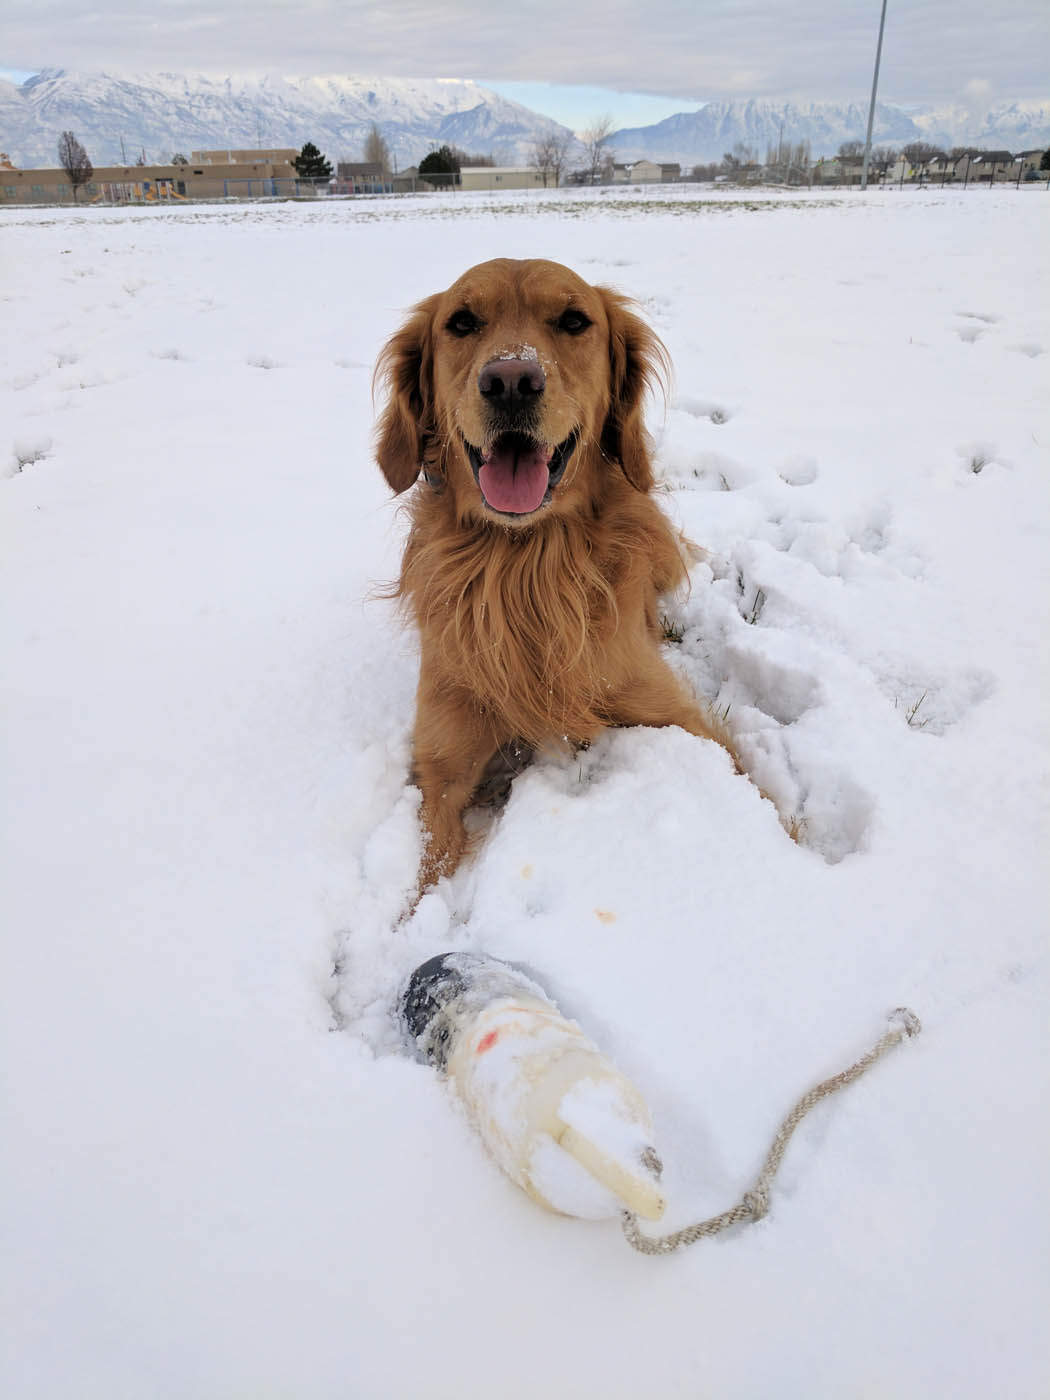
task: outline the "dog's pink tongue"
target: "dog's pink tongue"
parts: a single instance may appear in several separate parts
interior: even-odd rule
[[[498,445],[487,455],[479,473],[479,483],[487,504],[493,509],[506,513],[527,514],[539,508],[546,493],[549,481],[549,466],[552,450],[536,446],[523,451]]]

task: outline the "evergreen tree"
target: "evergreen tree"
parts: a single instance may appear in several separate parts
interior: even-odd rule
[[[1050,171],[1050,147],[1044,153],[1041,160],[1040,167],[1041,170]]]
[[[328,180],[332,174],[332,167],[330,163],[313,143],[307,142],[302,148],[300,153],[293,163],[298,175],[303,179],[318,180]]]
[[[422,177],[441,176],[447,177],[437,182],[443,184],[459,183],[457,179],[460,167],[456,152],[446,144],[436,150],[431,152],[419,163],[419,172]]]

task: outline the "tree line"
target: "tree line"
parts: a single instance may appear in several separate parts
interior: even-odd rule
[[[697,165],[692,168],[691,178],[698,181],[712,181],[719,178],[746,179],[749,172],[765,171],[789,180],[797,176],[807,176],[814,165],[809,140],[797,144],[768,142],[763,162],[756,146],[743,142],[736,143],[730,151],[724,153],[721,161]],[[947,148],[923,141],[913,141],[902,146],[882,145],[873,147],[869,156],[872,169],[885,169],[894,165],[902,158],[912,167],[918,167],[936,159],[956,161],[964,157],[988,154],[987,147],[957,146]],[[862,164],[865,142],[858,140],[848,140],[839,144],[835,158],[848,165]],[[1050,171],[1050,149],[1042,156],[1041,169]]]
[[[544,186],[558,187],[568,180],[582,185],[611,181],[615,155],[610,143],[614,124],[609,116],[601,116],[576,137],[565,130],[554,130],[533,140],[527,164],[541,175]],[[809,141],[793,143],[768,142],[763,163],[757,147],[740,141],[717,162],[692,166],[692,180],[746,179],[748,173],[763,169],[788,183],[808,175],[814,165]],[[494,155],[467,152],[453,145],[445,144],[428,153],[418,164],[419,176],[436,184],[458,184],[462,167],[494,167]],[[875,169],[891,167],[902,157],[913,167],[940,158],[954,160],[988,153],[984,147],[969,146],[944,147],[916,140],[898,148],[883,144],[871,150],[871,163]],[[71,184],[75,202],[78,189],[90,181],[95,170],[86,150],[73,132],[64,131],[58,142],[58,160]],[[332,178],[333,166],[313,142],[306,142],[292,164],[303,180],[326,181]],[[373,123],[363,144],[363,162],[377,165],[384,179],[392,173],[393,162],[389,146],[377,125]],[[836,155],[843,163],[861,163],[865,144],[857,139],[840,143]],[[171,164],[188,165],[186,155],[174,152]],[[1040,168],[1050,172],[1050,148],[1043,155]],[[144,151],[137,164],[147,164]]]

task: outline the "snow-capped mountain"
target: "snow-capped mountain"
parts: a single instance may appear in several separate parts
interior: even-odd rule
[[[557,123],[468,80],[426,80],[340,76],[305,78],[231,76],[224,78],[166,73],[129,75],[85,74],[49,68],[19,86],[0,82],[0,146],[23,168],[55,165],[57,141],[62,130],[74,130],[96,165],[137,159],[143,150],[151,163],[166,160],[172,152],[207,148],[296,147],[312,140],[330,159],[361,160],[364,142],[373,122],[379,126],[401,168],[417,161],[436,145],[447,143],[514,161],[524,159],[533,140],[559,128]]]
[[[866,138],[867,105],[820,103],[799,104],[752,100],[708,103],[697,112],[677,114],[651,126],[617,131],[611,140],[618,160],[629,161],[641,158],[679,162],[684,166],[718,160],[739,141],[753,148],[762,159],[768,146],[809,141],[813,156],[834,153],[842,142]],[[1000,104],[982,115],[964,107],[906,109],[888,104],[877,104],[873,140],[878,144],[900,145],[920,139],[943,145],[970,144],[1018,150],[1050,145],[1050,103],[1035,101]]]
[[[924,109],[913,114],[914,123],[920,128],[922,138],[938,145],[973,144],[995,149],[1007,149],[1013,152],[1047,147],[1050,143],[1050,101],[1035,101],[1000,102],[983,115],[963,106],[954,105],[941,108]]]
[[[136,160],[144,150],[148,161],[163,162],[174,152],[203,148],[297,147],[311,140],[331,159],[360,159],[371,123],[378,124],[400,168],[415,162],[443,142],[509,162],[525,161],[536,138],[566,128],[469,80],[372,78],[356,76],[289,78],[274,75],[214,77],[166,73],[132,75],[84,74],[49,68],[19,86],[0,80],[0,147],[22,168],[55,165],[57,140],[62,130],[74,130],[96,165]],[[651,126],[618,130],[610,142],[619,162],[647,158],[690,165],[718,160],[739,141],[755,149],[761,159],[770,144],[809,141],[814,156],[833,153],[842,141],[865,138],[867,105],[752,101],[710,102],[698,111],[678,114]],[[876,113],[875,142],[897,145],[916,140],[1019,150],[1050,146],[1050,101],[1005,102],[981,112],[965,105],[907,108],[880,103]]]

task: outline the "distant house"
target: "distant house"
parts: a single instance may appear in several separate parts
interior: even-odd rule
[[[544,188],[543,174],[535,168],[522,166],[515,167],[479,166],[477,167],[461,167],[459,174],[459,185],[462,190],[500,190]]]
[[[633,163],[630,169],[629,182],[633,184],[648,183],[666,183],[678,181],[681,175],[681,166],[676,163],[659,163],[645,159]]]
[[[392,175],[391,186],[394,193],[429,192],[435,190],[435,185],[425,177],[420,176],[418,165],[414,165]]]
[[[861,182],[863,167],[862,157],[849,157],[835,156],[821,159],[816,162],[812,169],[813,182],[817,184],[852,184]]]
[[[870,160],[869,165],[869,170],[868,174],[869,184],[884,184],[891,178],[891,171],[893,167],[893,162],[886,160]]]
[[[380,162],[338,162],[336,169],[336,192],[346,194],[370,194],[390,192],[393,187],[391,174],[384,171]]]
[[[681,166],[676,163],[658,163],[644,158],[634,162],[616,163],[612,166],[612,184],[641,184],[677,182],[681,177]]]
[[[1020,166],[1019,173],[1021,181],[1030,181],[1034,179],[1046,178],[1046,173],[1040,169],[1044,153],[1044,149],[1019,152],[1016,159]]]
[[[998,180],[1016,179],[1017,171],[1014,165],[1014,156],[1008,151],[990,151],[974,155],[970,169],[970,179],[980,182],[992,183]]]
[[[947,154],[943,153],[924,162],[918,167],[920,178],[929,182],[946,183],[955,179],[957,161]]]

